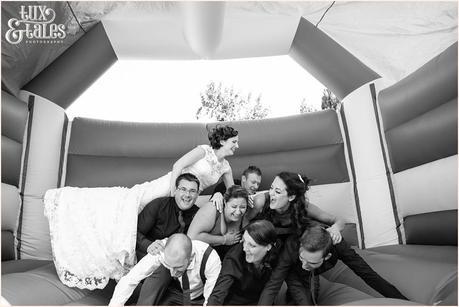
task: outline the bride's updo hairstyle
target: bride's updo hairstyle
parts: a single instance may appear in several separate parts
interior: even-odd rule
[[[221,141],[225,141],[229,139],[238,135],[238,131],[231,127],[227,125],[222,125],[218,124],[215,128],[211,129],[208,135],[208,138],[210,142],[211,147],[214,149],[218,149],[222,146],[220,142]]]

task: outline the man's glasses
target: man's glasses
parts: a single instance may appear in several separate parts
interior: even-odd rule
[[[189,190],[183,187],[179,187],[178,189],[180,192],[184,194],[189,193],[191,195],[195,195],[199,192],[195,189],[189,189]]]

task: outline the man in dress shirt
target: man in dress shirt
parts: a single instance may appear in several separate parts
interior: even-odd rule
[[[205,263],[202,263],[209,246],[208,244],[197,240],[190,240],[185,234],[174,234],[168,239],[163,240],[165,247],[163,252],[160,252],[155,255],[148,254],[134,266],[128,274],[121,278],[116,287],[110,302],[108,306],[120,306],[124,305],[140,281],[153,273],[156,269],[162,265],[168,269],[170,273],[177,281],[170,284],[158,304],[165,305],[205,305],[214,287],[221,268],[221,263],[218,255],[212,248]],[[204,265],[203,269],[200,267]]]
[[[310,226],[305,230],[300,239],[293,236],[288,239],[280,256],[278,264],[271,276],[271,280],[266,285],[259,299],[258,305],[272,305],[273,301],[290,270],[298,273],[294,276],[297,280],[293,289],[289,289],[296,304],[301,305],[329,305],[344,304],[348,300],[354,301],[373,297],[369,295],[351,287],[329,282],[324,279],[319,280],[319,275],[335,266],[339,259],[346,265],[367,284],[385,297],[408,300],[399,290],[383,278],[371,268],[363,258],[354,251],[344,239],[333,246],[331,236],[322,225],[312,221]],[[325,287],[319,291],[321,281]]]
[[[262,173],[260,169],[256,166],[250,166],[244,170],[241,176],[241,179],[235,179],[234,182],[237,185],[239,185],[246,189],[249,195],[254,195],[258,190],[260,186],[262,178]],[[226,187],[223,181],[217,185],[212,193],[214,194],[218,192],[224,195],[228,187]]]
[[[190,173],[183,173],[176,178],[176,189],[174,193],[174,197],[163,197],[155,199],[146,205],[138,217],[137,236],[137,242],[136,251],[138,260],[142,259],[148,252],[154,252],[155,241],[163,239],[170,236],[175,233],[186,233],[191,222],[194,216],[199,209],[195,204],[198,197],[200,183],[197,177]],[[165,290],[165,285],[170,281],[171,277],[168,270],[162,265],[156,272],[144,280],[141,286],[137,288],[133,296],[132,301],[138,297],[137,302],[138,305],[155,305]],[[163,286],[159,287],[158,284]]]
[[[151,247],[153,242],[157,240],[161,240],[175,233],[186,233],[191,222],[194,216],[199,209],[195,204],[198,197],[200,183],[197,177],[190,173],[185,173],[178,176],[176,180],[176,189],[174,193],[174,197],[163,197],[155,199],[146,205],[138,217],[137,236],[137,243],[136,248],[138,261],[145,256]]]

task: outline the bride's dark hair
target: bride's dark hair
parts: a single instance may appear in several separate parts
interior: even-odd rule
[[[231,127],[232,126],[218,124],[218,125],[210,130],[208,134],[208,138],[210,142],[211,147],[214,149],[218,149],[222,146],[220,142],[228,140],[230,138],[234,137],[238,135],[238,131]]]

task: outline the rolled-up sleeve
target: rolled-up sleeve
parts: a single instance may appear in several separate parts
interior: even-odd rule
[[[161,260],[163,257],[163,253],[153,256],[148,254],[139,261],[129,272],[129,273],[122,277],[115,288],[114,293],[110,301],[109,306],[123,306],[129,298],[136,287],[143,279],[151,275],[161,264]]]

